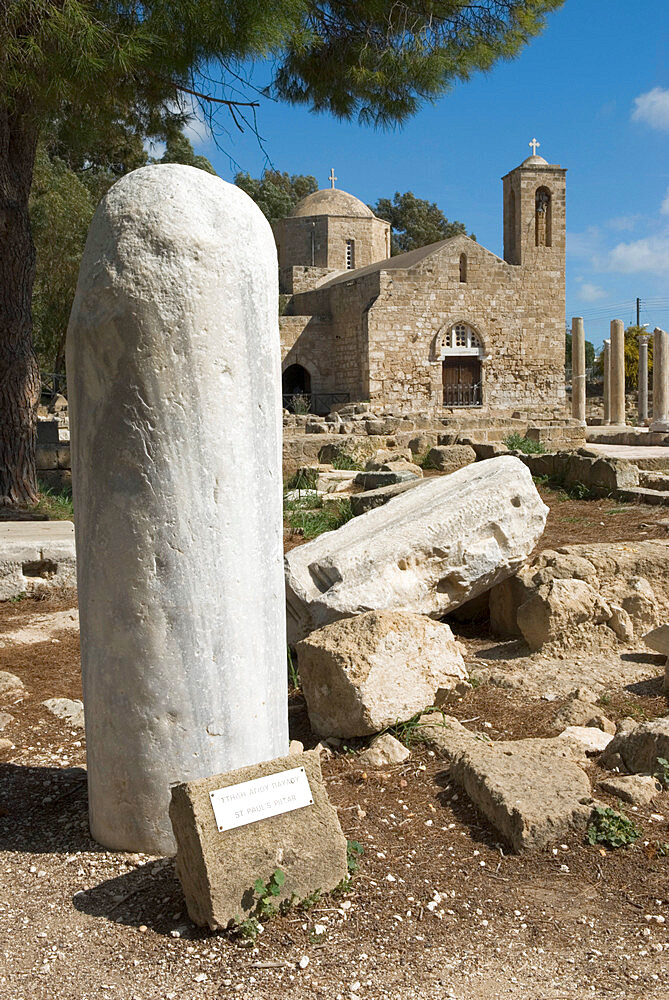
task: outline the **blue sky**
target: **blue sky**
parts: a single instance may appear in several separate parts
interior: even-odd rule
[[[427,106],[403,128],[386,133],[264,100],[258,112],[259,129],[272,166],[293,173],[313,174],[324,188],[332,165],[340,187],[368,202],[408,190],[439,205],[448,218],[462,221],[484,246],[502,255],[502,176],[529,155],[528,142],[536,135],[546,160],[567,168],[567,316],[584,315],[587,337],[599,347],[613,318],[633,322],[635,297],[642,298],[641,323],[669,326],[669,2],[658,0],[635,4],[627,0],[569,0],[550,17],[546,31],[513,60],[458,86],[434,106]],[[220,176],[230,181],[239,167],[258,177],[267,161],[254,136],[232,130],[215,144],[196,122],[190,134],[198,151],[207,154]],[[265,83],[264,67],[257,68],[256,80]]]

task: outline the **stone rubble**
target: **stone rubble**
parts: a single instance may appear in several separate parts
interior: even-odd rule
[[[658,757],[669,761],[669,716],[638,724],[630,731],[617,734],[611,741],[599,760],[601,766],[612,770],[617,768],[632,774],[656,775],[658,768]]]
[[[449,626],[424,616],[400,612],[369,611],[356,617],[335,622],[313,632],[296,645],[300,678],[312,729],[321,736],[345,738],[358,737],[376,733],[398,721],[407,720],[433,702],[437,689],[452,688],[467,677],[460,646],[455,640]]]

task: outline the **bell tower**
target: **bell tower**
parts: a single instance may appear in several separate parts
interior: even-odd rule
[[[564,270],[566,225],[565,203],[566,187],[566,169],[548,162],[535,152],[539,144],[534,138],[530,144],[534,152],[523,163],[503,177],[504,243],[504,258],[508,264],[523,266],[541,265],[551,267],[560,266]]]

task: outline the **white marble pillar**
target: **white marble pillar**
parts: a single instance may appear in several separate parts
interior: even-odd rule
[[[614,425],[625,425],[625,375],[624,352],[624,323],[620,320],[611,320],[610,357],[610,406],[609,411],[610,423]]]
[[[239,188],[198,169],[181,165],[154,165],[130,173],[113,186],[98,208],[89,231],[68,332],[67,354],[91,833],[108,848],[167,855],[175,849],[168,813],[171,784],[281,756],[288,751],[284,591],[282,557],[281,392],[276,249],[269,224],[252,200]]]
[[[573,418],[585,423],[586,415],[586,399],[585,348],[585,339],[583,318],[579,317],[573,317],[571,326],[572,340],[572,396],[571,405]]]
[[[653,420],[650,426],[650,431],[657,432],[669,432],[669,333],[657,327],[653,334]]]
[[[639,346],[638,383],[638,422],[640,426],[644,426],[648,416],[648,344],[649,338],[646,334],[638,336]]]
[[[610,340],[605,340],[603,344],[603,424],[610,424],[610,418]]]

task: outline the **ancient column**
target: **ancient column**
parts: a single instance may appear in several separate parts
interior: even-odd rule
[[[106,847],[164,855],[175,851],[168,810],[170,785],[283,755],[288,751],[284,592],[282,558],[281,399],[276,248],[269,225],[253,201],[237,187],[194,167],[156,164],[130,173],[114,185],[98,207],[89,231],[68,331],[67,355],[91,832]]]
[[[648,414],[648,344],[649,338],[646,334],[638,336],[639,346],[638,385],[638,419],[639,425],[643,426],[647,420]]]
[[[669,432],[669,333],[657,327],[653,334],[653,421],[649,428],[651,432]]]
[[[584,325],[582,317],[573,317],[571,326],[572,338],[572,418],[585,423],[586,399],[585,384],[586,380],[585,367],[585,346]]]
[[[603,366],[604,370],[603,385],[603,424],[609,424],[610,422],[610,340],[603,341]]]
[[[610,423],[616,425],[625,425],[625,376],[624,353],[624,323],[620,320],[612,320],[611,324],[610,353],[610,407],[609,411]]]

